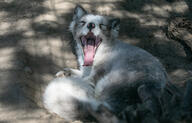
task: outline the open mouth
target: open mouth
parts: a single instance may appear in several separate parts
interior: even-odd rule
[[[96,36],[91,32],[87,33],[89,34],[80,37],[81,42],[84,54],[84,65],[82,66],[91,66],[93,63],[94,58],[96,51],[100,44],[102,40],[100,37]]]

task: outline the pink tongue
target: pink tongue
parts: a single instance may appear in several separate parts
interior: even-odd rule
[[[87,44],[85,45],[83,51],[84,49],[84,65],[82,66],[91,66],[93,63],[95,53],[95,49],[94,42],[95,41],[89,40]]]

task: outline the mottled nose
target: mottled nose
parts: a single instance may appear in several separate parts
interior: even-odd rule
[[[95,24],[91,22],[91,23],[88,24],[87,27],[89,30],[93,30],[91,29],[95,28]]]

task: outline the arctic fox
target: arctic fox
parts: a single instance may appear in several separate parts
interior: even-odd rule
[[[158,99],[159,99],[167,81],[167,74],[164,68],[157,58],[156,58],[146,51],[118,40],[118,36],[120,25],[120,19],[105,16],[90,14],[81,6],[77,5],[74,11],[73,19],[69,27],[73,35],[74,40],[76,44],[76,52],[79,65],[79,70],[67,68],[63,73],[67,72],[71,74],[71,76],[65,76],[56,78],[50,82],[50,83],[47,87],[43,96],[44,105],[49,111],[57,114],[62,117],[67,121],[71,121],[82,118],[86,118],[90,115],[87,109],[89,104],[93,110],[97,110],[99,105],[103,105],[115,114],[119,113],[128,105],[140,102],[142,103],[146,103],[150,111],[155,115],[159,113],[158,108]],[[59,72],[56,76],[60,76],[63,72]],[[146,94],[142,93],[143,89]]]

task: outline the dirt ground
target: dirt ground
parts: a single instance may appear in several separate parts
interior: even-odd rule
[[[159,58],[165,67],[172,81],[179,86],[182,86],[184,81],[192,76],[192,63],[185,53],[183,45],[176,41],[167,38],[166,33],[168,22],[175,16],[180,16],[191,17],[192,3],[188,0],[106,0],[26,0],[1,0],[0,3],[0,123],[56,123],[63,122],[63,119],[48,113],[43,108],[39,108],[38,106],[42,107],[42,92],[49,81],[53,78],[55,73],[65,67],[77,67],[77,66],[71,45],[72,36],[68,29],[68,26],[72,17],[73,8],[74,8],[76,4],[80,4],[89,10],[90,12],[119,17],[121,20],[120,39],[124,41],[137,46],[143,48]]]

